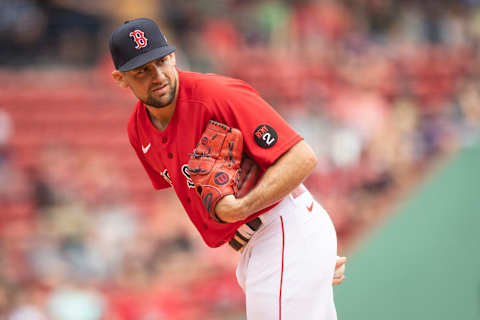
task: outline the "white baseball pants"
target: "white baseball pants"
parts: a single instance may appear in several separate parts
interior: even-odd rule
[[[283,199],[276,207],[261,216],[263,224],[260,228],[252,237],[243,250],[237,269],[237,279],[246,296],[247,320],[333,320],[337,318],[333,297],[332,282],[337,254],[337,242],[335,229],[330,218],[327,213],[307,190],[296,198],[291,194]]]

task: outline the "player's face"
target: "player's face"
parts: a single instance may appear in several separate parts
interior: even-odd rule
[[[175,98],[177,85],[177,74],[175,66],[175,57],[173,53],[171,54],[148,63],[138,68],[123,73],[124,81],[137,97],[140,100],[147,105],[156,108],[162,108],[171,105]]]

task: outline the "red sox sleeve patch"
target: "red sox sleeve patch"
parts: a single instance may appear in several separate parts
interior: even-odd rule
[[[276,143],[278,139],[278,135],[276,131],[270,126],[267,124],[261,124],[254,130],[254,134],[253,135],[256,142],[258,146],[265,149],[273,147]]]

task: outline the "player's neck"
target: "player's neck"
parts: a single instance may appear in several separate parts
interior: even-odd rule
[[[161,130],[165,130],[169,123],[174,113],[175,107],[176,107],[176,103],[174,102],[168,106],[159,109],[146,105],[146,108],[149,115],[149,117],[152,123],[157,129]]]
[[[177,79],[177,84],[174,98],[171,104],[162,108],[156,108],[145,104],[150,119],[152,123],[157,129],[161,130],[165,130],[172,118],[175,111],[179,88]],[[178,79],[178,75],[177,78]]]

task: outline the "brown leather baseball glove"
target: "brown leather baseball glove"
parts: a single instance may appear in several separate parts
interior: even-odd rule
[[[242,164],[243,138],[242,133],[237,129],[215,121],[210,120],[200,140],[190,156],[188,164],[189,171],[191,178],[195,185],[195,188],[210,216],[217,222],[224,223],[215,213],[215,209],[217,202],[225,196],[231,194],[237,197],[245,195],[254,185],[258,177],[258,167],[253,161],[249,159],[243,163],[245,170],[241,169]]]

